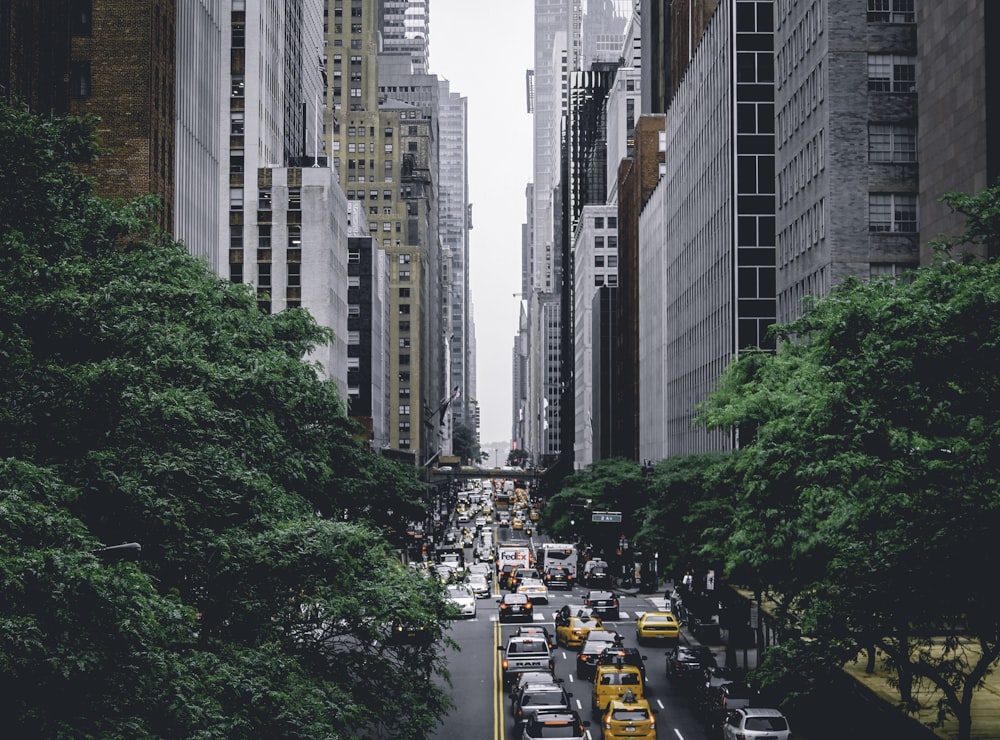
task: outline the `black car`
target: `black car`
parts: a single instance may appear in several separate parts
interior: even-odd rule
[[[607,619],[618,620],[620,616],[619,600],[617,594],[611,591],[599,590],[593,590],[588,592],[585,598],[585,605],[593,610],[601,619]]]
[[[687,646],[679,645],[666,653],[666,675],[672,681],[693,687],[704,677],[706,669],[718,667],[716,657],[707,646],[699,645]]]
[[[534,617],[533,606],[531,602],[526,595],[518,593],[509,593],[504,595],[499,601],[499,610],[498,617],[500,622],[519,621],[532,622]]]
[[[396,620],[389,626],[388,642],[394,644],[428,645],[434,640],[434,633],[424,625],[406,623]]]
[[[593,568],[585,574],[584,581],[584,585],[591,588],[598,587],[607,587],[611,585],[612,581],[610,570],[604,566],[598,566]]]
[[[613,665],[619,663],[635,666],[640,669],[644,682],[646,678],[646,669],[645,664],[646,656],[640,654],[638,648],[618,646],[615,647],[605,647],[598,656],[594,670],[599,666],[604,665]]]
[[[604,630],[592,630],[585,640],[577,657],[576,666],[576,676],[581,679],[592,680],[596,671],[596,667],[599,657],[606,648],[613,648],[621,646],[621,636],[617,633]]]
[[[567,711],[571,709],[570,699],[572,695],[564,690],[560,685],[540,684],[528,684],[522,691],[514,709],[515,737],[519,734],[526,723],[538,712],[556,710]]]
[[[573,575],[568,569],[561,566],[553,566],[545,569],[543,576],[543,580],[550,589],[557,588],[568,590],[572,589],[573,581]]]
[[[745,674],[742,670],[724,667],[708,667],[704,672],[702,680],[696,688],[694,698],[694,709],[713,731],[721,729],[728,713],[735,709],[750,706],[752,695],[752,689],[745,681]]]
[[[550,738],[566,738],[573,740],[584,738],[588,736],[585,729],[590,723],[582,720],[576,711],[550,710],[540,710],[525,722],[522,740],[540,740]]]

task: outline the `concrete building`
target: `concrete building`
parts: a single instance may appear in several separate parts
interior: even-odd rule
[[[380,0],[380,10],[381,52],[391,55],[405,55],[411,59],[414,74],[427,74],[429,70],[430,32],[430,0]]]
[[[942,234],[958,234],[964,227],[964,221],[939,200],[947,192],[974,193],[996,184],[1000,175],[1000,55],[994,42],[1000,29],[1000,7],[986,0],[962,0],[945,3],[923,2],[917,3],[917,69],[919,127],[917,137],[917,155],[919,166],[919,215],[922,246],[920,260],[924,265],[934,257],[926,243]],[[874,21],[892,24],[909,24],[912,3],[901,3],[897,0]]]
[[[595,323],[600,327],[600,314],[594,315],[595,300],[602,287],[617,287],[618,276],[617,229],[617,205],[584,205],[574,237],[574,321],[573,344],[574,353],[573,370],[575,399],[573,405],[574,429],[573,469],[583,469],[595,460],[593,425],[595,410],[594,397],[602,377],[595,377],[593,351]],[[601,304],[597,303],[597,311],[601,311]]]
[[[773,123],[773,3],[750,0],[721,0],[665,116],[665,174],[647,202],[639,221],[639,349],[640,365],[639,442],[641,459],[659,460],[666,456],[732,448],[734,441],[725,431],[708,432],[692,426],[698,404],[714,390],[717,380],[735,354],[745,348],[768,347],[766,332],[775,317],[774,274],[774,164]]]
[[[97,130],[100,143],[109,150],[96,164],[83,167],[84,171],[95,179],[97,194],[108,197],[123,198],[153,193],[161,200],[164,209],[155,217],[159,226],[169,232],[173,229],[175,208],[176,40],[177,0],[153,0],[126,2],[111,0],[94,0],[73,12],[69,75],[70,113],[81,115],[90,114],[101,118]]]
[[[56,0],[43,4],[33,0],[7,0],[0,4],[0,94],[8,103],[24,106],[35,114],[64,114],[69,111],[71,36],[89,37],[92,32],[92,13],[70,13],[70,0]]]
[[[663,133],[665,124],[663,115],[643,115],[637,121],[634,133],[634,147],[629,157],[619,161],[617,175],[619,270],[619,284],[614,305],[616,332],[612,335],[614,366],[614,375],[611,385],[612,403],[608,406],[615,411],[603,422],[613,431],[605,437],[611,456],[639,460],[639,402],[641,389],[639,336],[640,244],[639,225],[640,215],[664,172],[664,150]]]
[[[389,288],[389,271],[388,254],[378,246],[377,239],[369,233],[363,203],[356,201],[347,201],[348,213],[348,245],[347,392],[349,416],[363,426],[374,449],[380,449],[387,446],[389,437],[387,400],[389,383],[389,344],[390,322],[388,296]]]
[[[229,144],[228,120],[224,120],[218,101],[224,98],[223,51],[223,26],[227,20],[220,4],[211,0],[177,0],[176,129],[175,204],[173,236],[185,244],[189,253],[204,260],[216,274],[223,274],[228,265],[224,260],[225,252],[218,247],[227,212],[221,200],[222,194],[218,185],[225,178],[242,176],[245,164],[238,157],[227,162],[222,158]]]
[[[849,276],[865,279],[875,275],[896,274],[916,266],[919,260],[918,197],[919,179],[916,149],[919,81],[916,77],[917,16],[912,12],[885,15],[870,12],[864,0],[836,3],[775,4],[775,113],[777,212],[777,262],[778,320],[783,324],[801,315],[805,296],[823,296]]]

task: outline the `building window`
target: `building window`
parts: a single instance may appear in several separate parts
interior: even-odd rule
[[[244,198],[243,188],[230,188],[230,210],[242,210],[243,206],[243,196]]]
[[[392,200],[392,190],[383,190],[383,200]]]
[[[868,9],[867,20],[871,23],[915,23],[915,0],[868,0]]]
[[[288,188],[288,210],[293,211],[301,211],[301,192],[299,188]]]
[[[91,71],[90,62],[73,62],[71,66],[70,75],[70,93],[73,98],[88,98],[91,94]]]
[[[298,225],[290,225],[287,227],[288,235],[288,249],[301,248],[301,227]]]
[[[258,249],[271,249],[271,225],[258,225]]]
[[[594,260],[594,266],[597,268],[603,268],[605,264],[605,259],[603,255],[595,255]]]
[[[604,217],[594,217],[594,229],[604,229]]]
[[[409,349],[411,346],[411,342],[410,338],[399,338],[399,347],[402,349]]]
[[[400,298],[410,298],[411,289],[409,288],[398,288],[398,294]]]
[[[407,253],[402,253],[398,255],[398,260],[399,264],[411,264],[411,254]]]
[[[243,248],[243,227],[240,225],[230,225],[230,248]]]
[[[393,150],[393,144],[391,143],[388,143],[384,144],[384,152],[387,154],[391,154]]]
[[[410,304],[404,303],[399,305],[399,311],[398,311],[400,315],[410,315]]]
[[[594,239],[594,249],[603,249],[605,244],[605,237],[601,236],[596,236]]]
[[[92,36],[92,5],[91,0],[74,0],[71,19],[72,27],[72,35],[77,36]]]
[[[870,54],[868,58],[868,89],[872,92],[882,92],[903,93],[916,92],[916,83],[915,79],[916,59],[911,56],[901,56]]]
[[[610,229],[617,229],[617,216],[609,216],[607,219],[607,227]]]
[[[230,115],[231,122],[230,133],[233,135],[242,135],[244,132],[244,111],[232,111]]]
[[[410,366],[410,354],[400,354],[399,357],[399,366]]]
[[[869,193],[869,232],[876,232],[915,233],[917,229],[917,194],[895,193]]]
[[[244,154],[243,150],[232,149],[230,153],[230,173],[235,174],[243,173],[244,169]]]
[[[385,221],[387,222],[383,222],[382,227],[383,232],[391,232],[391,222]]]
[[[245,91],[245,84],[243,75],[232,75],[231,80],[231,97],[238,98],[244,97]]]
[[[410,322],[401,320],[398,325],[399,331],[402,333],[410,331]]]
[[[916,130],[913,126],[897,124],[869,123],[869,159],[873,162],[916,162]]]
[[[360,252],[355,250],[348,251],[348,264],[360,264],[361,257]]]
[[[399,272],[399,281],[403,282],[404,281],[411,281],[411,274],[409,270],[402,270],[402,268]]]

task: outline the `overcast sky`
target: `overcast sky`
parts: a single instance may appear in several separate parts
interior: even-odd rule
[[[450,81],[450,89],[467,97],[469,120],[469,172],[472,218],[470,269],[477,348],[477,394],[481,415],[480,438],[485,448],[498,441],[506,443],[499,456],[507,454],[512,422],[511,353],[518,315],[521,262],[521,227],[526,218],[525,189],[531,179],[532,157],[531,118],[526,109],[525,72],[533,66],[533,0],[505,0],[493,3],[480,0],[430,0],[430,71]]]

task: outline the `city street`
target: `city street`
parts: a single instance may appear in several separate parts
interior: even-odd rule
[[[477,618],[455,621],[449,634],[462,649],[448,653],[452,684],[451,690],[456,706],[436,733],[430,736],[436,740],[477,739],[517,740],[508,696],[501,686],[498,648],[518,626],[497,622],[497,596],[479,600]],[[700,740],[708,738],[707,730],[691,711],[688,699],[669,683],[665,674],[665,647],[644,646],[639,650],[646,659],[647,675],[646,695],[657,712],[657,734],[659,738],[676,738],[680,740]],[[591,682],[577,679],[574,674],[576,651],[557,647],[553,654],[556,664],[556,675],[563,680],[565,689],[571,693],[574,706],[582,718],[590,723],[588,736],[595,740],[603,737],[600,719],[591,714]],[[636,646],[634,622],[640,614],[663,606],[663,596],[638,596],[622,595],[620,620],[605,622],[605,626],[622,634],[627,648]],[[586,589],[576,586],[572,592],[553,591],[548,605],[539,605],[533,624],[546,626],[554,635],[554,615],[564,604],[582,605]]]

